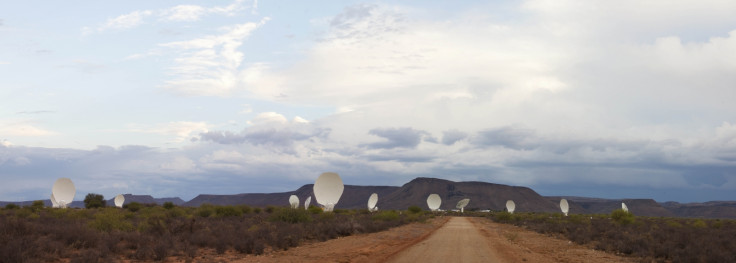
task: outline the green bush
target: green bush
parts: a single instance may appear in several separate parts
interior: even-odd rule
[[[164,208],[167,209],[171,209],[175,207],[176,206],[172,203],[174,202],[165,202],[163,205]]]
[[[503,212],[495,213],[493,216],[494,221],[501,222],[509,222],[513,220],[514,218],[512,214],[508,212],[504,211]]]
[[[36,212],[44,208],[45,206],[44,202],[41,200],[35,200],[37,201],[33,201],[29,208],[32,210],[30,211]]]
[[[100,212],[99,212],[94,215],[94,220],[90,222],[90,226],[95,229],[106,232],[111,232],[115,230],[126,231],[130,231],[133,229],[133,225],[125,219],[125,215],[120,211],[116,209],[106,209]]]
[[[618,210],[614,210],[611,214],[611,218],[616,222],[620,224],[627,225],[633,223],[635,220],[634,215],[631,213],[622,209],[616,209]]]
[[[706,222],[700,219],[698,219],[694,221],[690,224],[695,228],[703,228],[707,227],[707,226]]]
[[[388,221],[395,220],[399,219],[399,216],[398,212],[391,210],[387,211],[383,211],[377,214],[372,217],[373,220],[379,220]]]
[[[318,214],[323,213],[323,209],[319,207],[312,205],[310,205],[308,209],[308,211],[312,214]]]
[[[216,207],[215,208],[215,214],[219,217],[220,217],[241,216],[243,211],[232,206],[218,206]]]
[[[10,203],[11,204],[6,204],[5,209],[12,210],[12,209],[16,209],[21,208],[18,205]]]
[[[262,211],[261,208],[257,207],[253,209],[253,212],[257,214],[261,212]]]
[[[144,206],[140,203],[136,202],[132,202],[127,204],[126,205],[125,203],[124,208],[127,209],[132,212],[136,212],[140,210]]]
[[[106,206],[106,201],[104,200],[104,196],[100,194],[90,193],[88,194],[87,194],[84,200],[85,208],[101,208]]]
[[[268,206],[263,210],[268,213],[273,213],[275,209],[275,207],[273,206]]]
[[[197,208],[196,213],[197,216],[207,218],[205,217],[210,217],[211,215],[215,213],[215,211],[214,206],[206,204],[204,204]]]
[[[297,223],[308,222],[312,219],[308,211],[300,209],[283,208],[281,209],[277,209],[271,214],[270,219],[273,221],[280,221],[289,223],[293,224]]]
[[[414,214],[416,214],[422,212],[422,209],[418,206],[410,206],[408,209],[409,213]]]

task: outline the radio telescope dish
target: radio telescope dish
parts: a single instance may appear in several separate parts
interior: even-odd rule
[[[305,201],[305,205],[304,203],[305,210],[307,210],[311,201],[311,194]]]
[[[52,201],[52,206],[53,208],[57,208],[59,207],[58,203],[55,198],[53,194],[51,194],[50,199],[51,203]]]
[[[622,202],[622,209],[626,212],[630,211],[629,210],[626,204]]]
[[[298,208],[299,204],[299,198],[295,195],[291,195],[289,199],[289,201],[291,208],[295,209]]]
[[[367,205],[370,212],[371,211],[376,211],[377,209],[376,205],[378,200],[378,196],[377,193],[373,193],[369,198]]]
[[[344,185],[341,179],[337,173],[327,172],[320,175],[316,181],[313,187],[315,197],[317,202],[325,207],[325,211],[333,211],[334,207],[338,202],[342,194],[344,189]]]
[[[456,208],[460,209],[461,213],[465,212],[464,211],[464,207],[467,206],[470,200],[471,199],[462,199],[457,203]]]
[[[437,211],[439,208],[441,204],[441,199],[439,195],[437,194],[430,194],[427,199],[427,202],[428,206],[431,211]]]
[[[513,211],[514,213],[516,207],[514,201],[512,200],[508,200],[506,203],[506,207],[508,212],[513,214]]]
[[[125,198],[121,193],[114,198],[114,203],[116,207],[121,208],[122,208],[125,201]]]
[[[560,203],[560,207],[562,212],[565,216],[568,216],[569,209],[569,205],[566,199],[561,199]]]
[[[52,194],[55,198],[60,208],[67,208],[72,202],[74,198],[76,190],[74,185],[72,181],[68,178],[59,178],[55,183],[52,188]]]

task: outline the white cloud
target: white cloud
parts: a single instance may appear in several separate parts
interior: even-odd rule
[[[101,32],[111,30],[124,30],[134,28],[142,25],[146,23],[146,18],[153,16],[159,16],[161,20],[175,22],[187,22],[198,21],[204,16],[213,14],[218,15],[223,15],[232,16],[246,8],[243,5],[244,0],[237,0],[226,6],[219,6],[207,7],[196,5],[179,5],[169,8],[158,10],[138,10],[109,19],[105,22],[95,27],[84,27],[81,32],[86,35],[96,32]]]
[[[173,21],[196,21],[200,20],[202,16],[213,14],[224,15],[231,16],[245,8],[243,5],[244,0],[238,0],[227,6],[219,6],[209,7],[209,8],[197,5],[180,5],[161,11],[160,15],[164,20]]]
[[[45,136],[55,135],[56,133],[52,131],[46,130],[42,128],[37,127],[28,121],[8,121],[0,123],[0,133],[4,136],[22,137]]]
[[[83,28],[83,33],[88,34],[92,33],[93,31],[102,32],[108,30],[121,30],[133,28],[143,24],[144,22],[144,18],[153,15],[153,11],[149,10],[139,10],[126,14],[120,15],[114,18],[110,18],[104,23],[96,27],[94,30],[88,27]]]
[[[172,141],[179,143],[187,141],[201,133],[208,131],[210,125],[204,122],[197,122],[179,121],[177,122],[172,122],[150,125],[132,124],[128,131],[133,132],[148,133],[164,135],[172,137]]]
[[[245,75],[241,75],[241,64],[245,55],[238,49],[251,32],[266,23],[270,19],[266,18],[257,23],[246,23],[223,28],[224,33],[220,35],[212,35],[197,39],[161,44],[160,46],[173,49],[179,53],[180,57],[175,60],[176,65],[169,69],[174,79],[166,82],[165,88],[186,95],[223,96],[232,94],[242,88],[243,81],[248,78],[247,74],[248,70],[244,70]]]

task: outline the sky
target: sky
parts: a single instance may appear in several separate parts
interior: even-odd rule
[[[432,177],[458,181],[479,181],[530,187],[543,195],[613,198],[652,198],[658,201],[698,202],[736,198],[736,1],[711,0],[595,1],[539,0],[517,1],[89,1],[3,1],[0,10],[0,179],[0,201],[47,199],[55,179],[68,176],[76,183],[78,201],[91,192],[110,198],[123,192],[189,200],[199,194],[225,194],[292,191],[329,171],[339,173],[346,185],[401,185],[417,177]]]

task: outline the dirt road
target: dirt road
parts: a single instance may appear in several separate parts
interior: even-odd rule
[[[355,235],[321,242],[312,242],[284,251],[269,251],[263,255],[243,255],[230,250],[224,255],[216,254],[214,250],[199,255],[195,258],[188,258],[180,256],[169,258],[167,262],[306,262],[492,262],[516,263],[521,262],[574,262],[597,263],[636,262],[636,258],[628,258],[594,250],[589,247],[578,245],[563,239],[554,238],[511,225],[495,223],[486,218],[464,217],[443,217],[439,216],[424,223],[414,223],[376,233]]]
[[[488,243],[486,239],[470,221],[465,217],[453,217],[442,227],[437,230],[427,239],[401,252],[386,262],[502,262]]]

